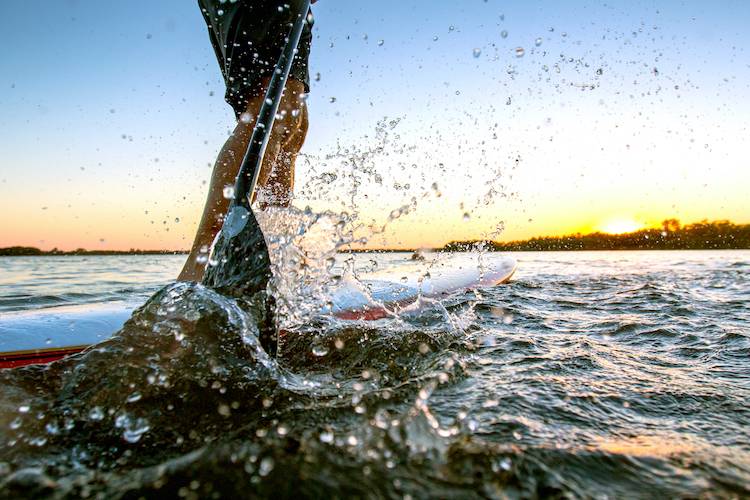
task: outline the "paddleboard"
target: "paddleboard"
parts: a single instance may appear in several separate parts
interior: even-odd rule
[[[509,281],[516,270],[516,261],[511,257],[496,255],[461,254],[454,256],[450,255],[434,261],[410,263],[365,275],[358,280],[345,278],[331,293],[322,312],[344,320],[375,320],[387,317],[414,303],[421,297],[439,300],[468,290],[493,286]],[[47,363],[81,351],[87,347],[107,339],[119,330],[139,304],[124,302],[110,302],[5,313],[0,316],[0,368],[10,368],[31,364]]]

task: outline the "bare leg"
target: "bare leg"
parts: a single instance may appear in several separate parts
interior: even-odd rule
[[[216,160],[203,213],[191,251],[183,268],[178,277],[179,281],[200,281],[203,275],[209,248],[222,225],[224,215],[228,209],[230,199],[224,198],[224,187],[233,186],[241,163],[247,148],[253,125],[264,99],[262,94],[250,100],[246,111],[251,117],[250,123],[238,122],[231,136],[227,139]],[[276,120],[267,148],[259,178],[259,188],[269,191],[265,205],[288,205],[291,198],[294,173],[294,161],[302,145],[307,129],[307,110],[304,102],[300,97],[304,92],[303,83],[290,79],[287,84],[279,110],[283,117]]]
[[[272,161],[265,161],[259,177],[259,190],[262,194],[260,207],[265,208],[269,206],[289,206],[293,193],[295,162],[306,136],[308,128],[308,114],[306,105],[299,97],[305,91],[302,83],[292,80],[287,86],[287,91],[294,89],[294,94],[290,95],[288,99],[282,99],[279,110],[280,117],[275,122],[272,137],[273,141],[269,142],[266,157]]]

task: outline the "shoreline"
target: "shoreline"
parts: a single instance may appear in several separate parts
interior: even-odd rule
[[[482,251],[489,253],[547,253],[562,252],[566,253],[589,252],[637,252],[641,251],[654,252],[687,251],[733,251],[750,250],[750,247],[708,247],[706,248],[611,248],[589,249],[574,248],[564,249],[480,249],[473,248],[447,250],[443,249],[419,249],[425,253],[456,253]],[[0,253],[0,258],[31,257],[47,258],[52,257],[103,257],[126,256],[184,256],[190,253],[186,251],[164,252],[159,251],[147,252],[133,252],[121,251],[103,252],[93,251],[88,253],[75,253],[71,252],[57,253],[44,252],[37,254],[6,254]],[[355,250],[337,251],[338,254],[352,253],[357,254],[415,253],[419,250],[386,250]]]
[[[700,250],[750,250],[750,224],[737,224],[724,220],[710,222],[706,220],[682,226],[676,218],[663,221],[661,228],[648,228],[628,233],[616,234],[597,232],[585,234],[580,233],[560,236],[545,236],[516,241],[504,242],[484,240],[452,241],[439,248],[401,249],[355,249],[337,250],[337,253],[382,253],[455,252],[478,251],[515,252],[576,251]],[[131,248],[130,250],[88,250],[81,248],[71,251],[62,251],[56,248],[46,251],[31,246],[13,246],[0,249],[0,257],[55,256],[110,256],[133,255],[185,255],[190,252],[183,250],[144,250]]]

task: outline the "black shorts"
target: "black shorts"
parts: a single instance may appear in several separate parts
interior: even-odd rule
[[[279,58],[294,19],[294,14],[299,8],[300,0],[198,0],[226,85],[225,99],[233,108],[237,117],[246,109],[249,99],[264,92],[262,81],[270,77]],[[305,92],[309,92],[309,75],[308,62],[312,37],[312,16],[308,15],[309,22],[305,24],[298,48],[289,76],[305,84]],[[291,7],[278,10],[286,4]]]

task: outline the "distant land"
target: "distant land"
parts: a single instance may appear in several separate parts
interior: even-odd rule
[[[450,252],[480,249],[490,251],[569,251],[592,250],[674,250],[741,249],[750,249],[750,224],[739,225],[725,220],[709,222],[705,220],[683,226],[675,219],[666,219],[660,228],[649,228],[622,234],[612,234],[599,232],[561,236],[536,237],[526,240],[503,242],[481,240],[455,241],[433,251]],[[15,246],[0,249],[0,256],[106,256],[129,255],[169,255],[188,254],[183,250],[88,250],[80,248],[72,251],[62,251],[55,248],[49,251],[44,251],[34,247]],[[414,249],[353,249],[346,252],[365,253],[414,252]]]
[[[88,250],[81,248],[71,251],[62,251],[55,248],[46,252],[35,247],[17,246],[0,248],[0,256],[106,256],[129,255],[166,255],[187,254],[187,251],[151,250],[129,249],[131,250]]]
[[[750,249],[750,224],[739,225],[725,220],[709,222],[706,220],[682,226],[677,219],[668,219],[662,222],[661,228],[649,228],[622,234],[612,234],[597,232],[586,234],[577,234],[555,237],[535,237],[527,240],[507,242],[485,241],[480,240],[451,242],[443,247],[441,251],[459,251],[475,248],[481,248],[491,251],[569,251],[592,250],[665,250]]]

